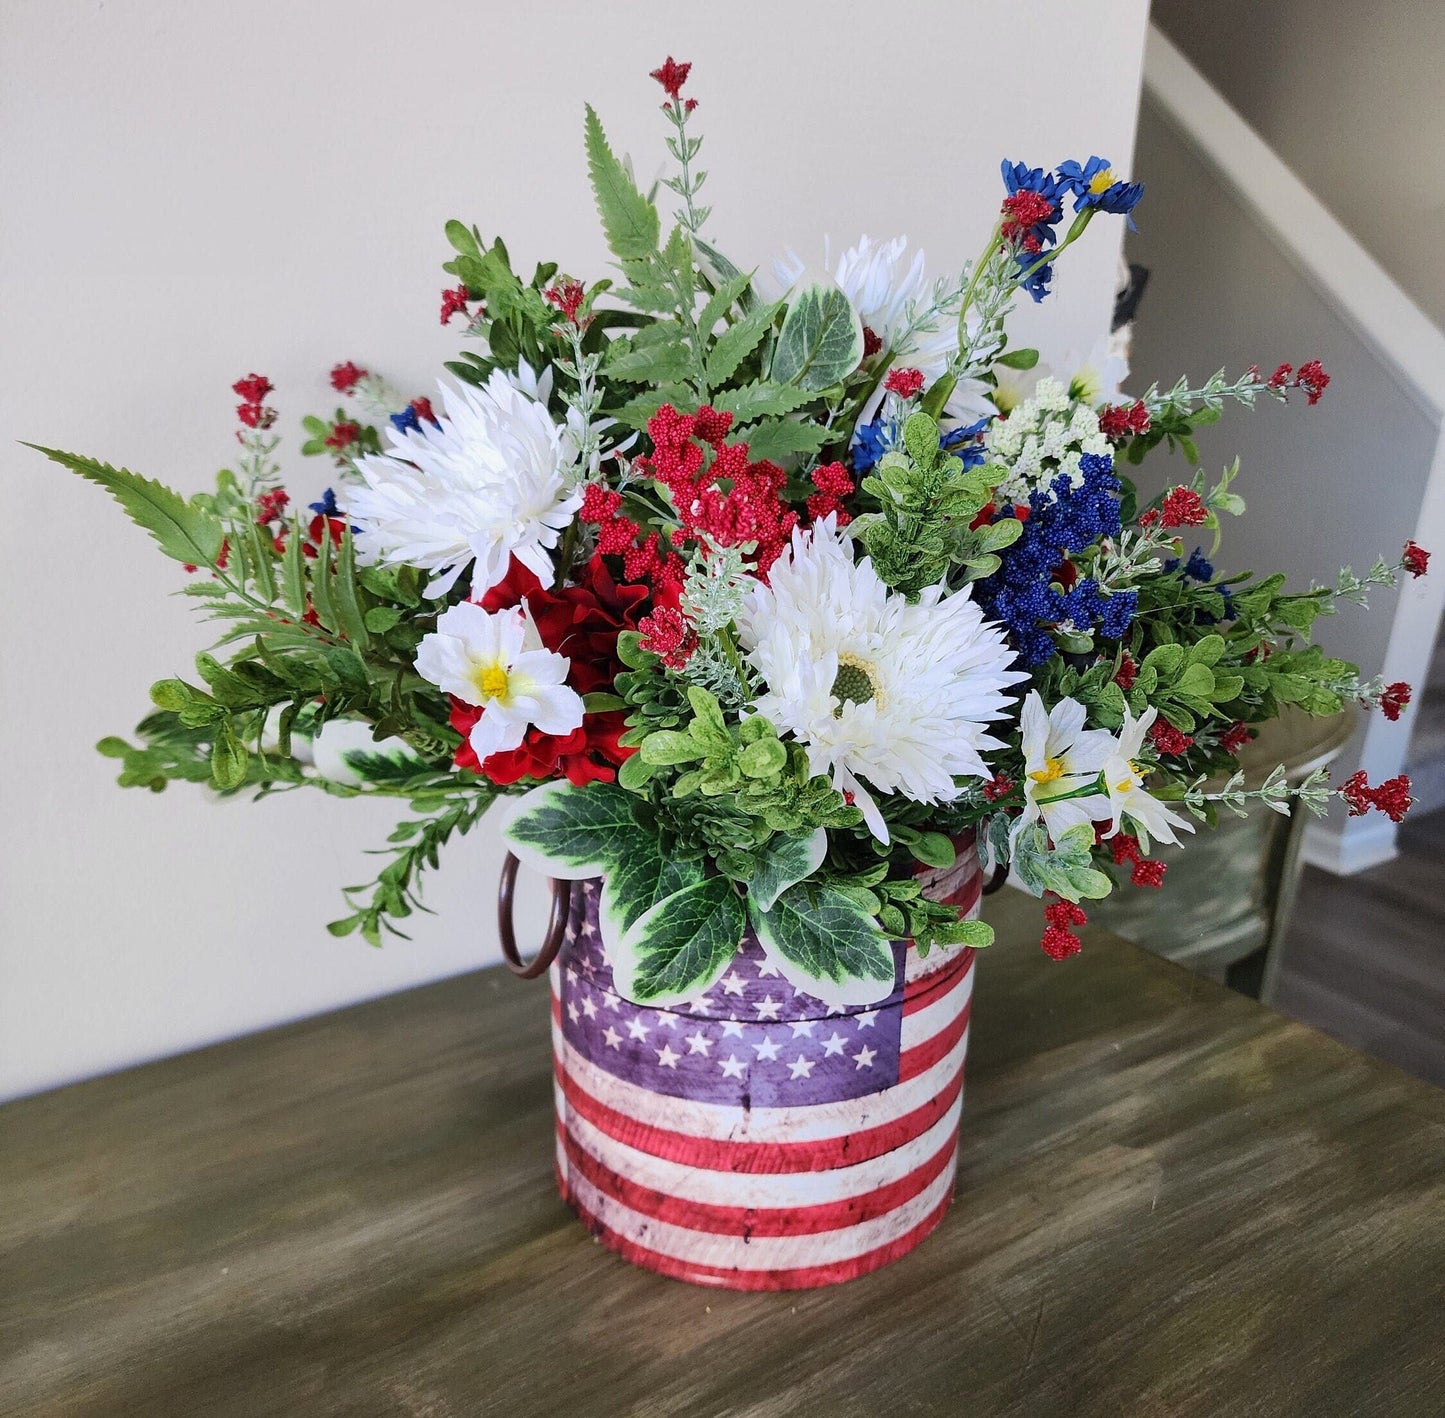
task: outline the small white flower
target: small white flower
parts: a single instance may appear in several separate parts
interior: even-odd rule
[[[1039,692],[1030,690],[1021,709],[1022,748],[1025,760],[1024,809],[1010,832],[1014,839],[1032,822],[1042,817],[1051,838],[1057,840],[1065,831],[1081,823],[1110,820],[1114,815],[1110,800],[1104,793],[1086,791],[1097,784],[1100,773],[1115,751],[1115,739],[1107,730],[1085,728],[1085,707],[1067,696],[1047,712]]]
[[[828,775],[836,789],[852,794],[874,836],[887,842],[889,831],[869,789],[926,803],[949,802],[959,794],[958,777],[991,778],[981,753],[1002,746],[985,732],[985,725],[1006,715],[1012,700],[1002,692],[1028,675],[1008,669],[1014,657],[999,627],[987,621],[967,590],[943,598],[941,587],[928,588],[914,605],[888,589],[866,557],[855,565],[850,542],[840,537],[831,516],[808,532],[795,531],[790,550],[769,569],[770,584],[751,588],[739,624],[742,642],[767,687],[755,709],[805,747],[812,773]]]
[[[1193,833],[1194,824],[1168,808],[1144,788],[1144,772],[1137,763],[1148,731],[1157,717],[1157,709],[1151,706],[1137,720],[1126,707],[1124,724],[1103,767],[1113,818],[1112,826],[1106,836],[1111,837],[1119,832],[1126,813],[1136,826],[1142,847],[1147,850],[1151,838],[1169,844],[1177,843],[1175,828]]]
[[[444,596],[473,561],[471,594],[477,597],[504,577],[512,555],[547,583],[555,574],[549,554],[581,505],[578,430],[555,423],[546,406],[552,384],[550,368],[539,378],[525,365],[514,375],[497,369],[482,389],[439,383],[443,413],[437,425],[424,420],[416,431],[388,430],[389,453],[356,460],[362,483],[345,491],[345,512],[357,528],[357,550],[362,560],[386,565],[409,564],[433,573],[426,595]]]
[[[469,743],[479,759],[520,746],[530,724],[551,735],[566,735],[582,724],[584,709],[582,698],[565,683],[571,661],[545,648],[523,607],[491,613],[469,601],[451,607],[438,617],[436,631],[423,637],[415,661],[417,672],[447,693],[484,711],[469,735]]]

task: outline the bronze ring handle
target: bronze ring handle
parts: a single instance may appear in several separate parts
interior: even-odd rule
[[[531,979],[542,975],[555,959],[562,945],[570,912],[570,882],[552,879],[552,906],[546,934],[543,943],[531,961],[523,961],[517,947],[513,918],[513,902],[516,876],[519,862],[515,855],[508,851],[503,862],[498,889],[498,924],[502,955],[509,969],[520,978]]]

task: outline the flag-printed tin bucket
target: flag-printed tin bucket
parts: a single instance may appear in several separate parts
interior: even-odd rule
[[[792,989],[767,959],[750,931],[729,970],[702,997],[668,1008],[634,1005],[616,992],[598,931],[599,881],[573,882],[563,948],[550,968],[557,1124],[557,1173],[562,1196],[599,1240],[635,1264],[694,1283],[737,1289],[801,1289],[842,1282],[896,1260],[921,1242],[939,1223],[952,1199],[975,953],[967,947],[937,948],[922,957],[911,944],[896,942],[896,987],[886,1000],[867,1009],[839,1010]],[[956,866],[925,877],[925,892],[976,916],[982,884],[972,835],[960,839]]]

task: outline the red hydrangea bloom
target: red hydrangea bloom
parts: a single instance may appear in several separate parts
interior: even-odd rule
[[[1248,727],[1243,721],[1235,721],[1220,737],[1220,746],[1224,751],[1237,756],[1244,746],[1250,741],[1252,736]]]
[[[747,443],[723,444],[733,415],[706,406],[688,416],[665,404],[647,424],[656,451],[638,462],[657,481],[669,490],[685,537],[699,541],[709,538],[726,547],[754,541],[757,571],[762,580],[789,540],[799,518],[781,498],[787,481],[784,470],[769,461],[750,461]],[[704,448],[711,448],[712,457],[709,465]]]
[[[582,583],[555,590],[543,587],[532,572],[513,559],[506,578],[488,591],[480,603],[492,613],[525,602],[545,647],[569,658],[568,684],[580,694],[612,690],[615,675],[623,669],[615,654],[619,632],[637,628],[639,610],[650,594],[644,586],[617,584],[600,557],[594,556],[584,569]],[[479,762],[467,737],[484,710],[452,699],[450,722],[464,739],[453,760],[457,766],[475,771],[500,784],[512,784],[524,778],[547,779],[562,777],[579,786],[591,781],[614,781],[617,767],[636,750],[620,745],[625,715],[620,711],[585,714],[582,725],[565,736],[548,735],[531,726],[519,748],[496,753]]]
[[[1195,742],[1193,736],[1185,734],[1166,719],[1159,718],[1150,728],[1149,736],[1159,754],[1166,757],[1179,756],[1186,752]]]
[[[1087,924],[1087,914],[1076,904],[1061,898],[1043,908],[1047,926],[1041,941],[1041,947],[1052,960],[1061,961],[1081,951],[1082,943],[1071,929]]]
[[[1138,665],[1127,651],[1122,656],[1119,666],[1114,675],[1114,682],[1123,690],[1127,691],[1133,688],[1137,677]]]
[[[330,372],[330,381],[333,388],[338,392],[345,394],[350,392],[360,380],[366,377],[369,372],[352,362],[348,361],[334,366]]]
[[[677,62],[669,55],[662,66],[650,72],[650,76],[661,85],[671,100],[675,102],[679,100],[682,87],[686,83],[692,66],[690,62]],[[689,109],[696,106],[694,102]]]
[[[1099,413],[1099,431],[1116,444],[1131,436],[1146,434],[1151,426],[1151,419],[1143,400],[1136,400],[1133,404],[1108,406]]]
[[[1364,770],[1358,770],[1338,791],[1340,795],[1349,804],[1349,816],[1363,816],[1372,809],[1380,811],[1397,823],[1403,820],[1412,803],[1410,778],[1404,773],[1371,788]]]
[[[855,485],[844,465],[837,461],[817,468],[811,475],[817,491],[806,499],[806,504],[811,517],[816,521],[830,515],[836,516],[836,526],[845,527],[852,517],[842,506],[842,499],[855,491]]]
[[[1379,701],[1381,710],[1387,720],[1398,721],[1405,707],[1411,702],[1412,694],[1411,686],[1406,682],[1393,682],[1386,687]]]
[[[904,368],[891,371],[885,380],[885,389],[904,398],[913,398],[922,390],[925,378],[921,370],[914,368]]]
[[[640,642],[642,648],[658,656],[666,668],[676,671],[683,669],[698,646],[699,638],[695,629],[677,608],[663,605],[641,620],[638,627],[644,634]]]
[[[455,315],[460,314],[469,317],[468,304],[471,297],[466,286],[462,285],[442,291],[440,311],[440,323],[445,327]]]
[[[1402,558],[1402,568],[1416,578],[1426,574],[1431,553],[1421,547],[1412,539],[1405,542]]]
[[[1163,524],[1167,528],[1172,528],[1203,525],[1208,519],[1208,509],[1199,494],[1192,489],[1177,485],[1166,493],[1162,507]]]

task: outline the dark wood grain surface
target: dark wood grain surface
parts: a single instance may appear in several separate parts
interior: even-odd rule
[[[1445,1094],[1119,941],[1094,935],[1081,958],[1055,966],[1033,944],[1035,905],[1006,892],[989,906],[1002,938],[980,961],[956,1203],[940,1230],[902,1263],[838,1289],[780,1296],[707,1292],[636,1270],[596,1245],[554,1197],[546,990],[488,971],[0,1108],[0,1415],[494,1415],[1021,1415],[1332,1415],[1433,1418],[1445,1412]]]

